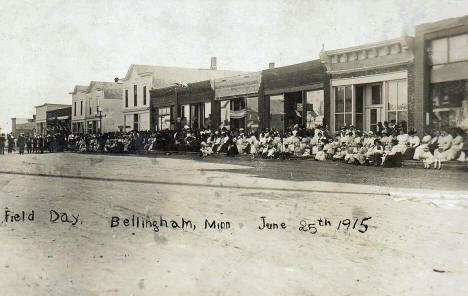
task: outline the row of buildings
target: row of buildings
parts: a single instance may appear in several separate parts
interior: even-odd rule
[[[72,133],[93,133],[115,131],[174,129],[187,125],[193,128],[242,128],[250,130],[267,128],[282,130],[293,124],[301,124],[310,127],[325,124],[332,134],[342,127],[352,125],[364,131],[375,131],[379,122],[395,122],[414,129],[420,134],[429,129],[440,129],[454,127],[468,128],[468,16],[417,25],[414,37],[405,35],[399,38],[335,50],[320,50],[319,59],[283,67],[275,67],[272,62],[267,69],[257,72],[226,71],[217,69],[216,58],[212,58],[210,69],[196,69],[139,65],[131,65],[124,77],[113,82],[92,82],[86,86],[76,85],[72,93],[72,106],[47,104],[36,107],[36,132],[45,132],[49,124],[68,125]]]

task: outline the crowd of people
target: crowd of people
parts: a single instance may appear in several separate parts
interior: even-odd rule
[[[325,127],[320,126],[313,129],[306,129],[296,124],[283,133],[269,129],[259,132],[247,132],[243,129],[235,130],[222,129],[218,130],[192,130],[187,126],[180,130],[116,132],[99,135],[87,134],[83,135],[56,133],[31,137],[19,136],[15,144],[23,154],[25,146],[28,153],[59,152],[66,150],[76,152],[125,153],[140,153],[146,151],[175,151],[196,152],[205,157],[215,154],[223,154],[231,156],[240,155],[269,159],[310,158],[320,161],[331,160],[357,165],[368,165],[390,167],[401,166],[402,160],[421,160],[426,168],[432,167],[440,169],[441,163],[452,160],[468,161],[464,151],[464,131],[458,128],[442,131],[432,131],[420,139],[414,130],[407,131],[404,125],[379,123],[376,131],[363,132],[352,126],[344,127],[334,135],[330,135]],[[9,153],[14,145],[13,137],[8,135],[8,148]],[[0,136],[0,153],[2,150],[2,140]]]
[[[24,133],[20,133],[16,139],[13,134],[0,134],[0,154],[4,154],[5,146],[7,149],[8,153],[12,153],[14,151],[18,148],[18,154],[30,153],[44,153],[44,151],[53,152],[61,152],[65,151],[68,145],[67,141],[68,135],[62,132],[50,132],[45,135],[25,135]]]

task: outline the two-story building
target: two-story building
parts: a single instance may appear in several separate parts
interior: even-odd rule
[[[415,112],[417,129],[429,131],[433,129],[440,130],[446,130],[457,127],[468,130],[468,16],[463,17],[446,19],[441,21],[417,25],[415,32],[415,73],[416,77],[415,90],[416,107]]]
[[[178,83],[184,84],[223,77],[246,73],[241,71],[217,70],[216,59],[212,58],[210,69],[198,69],[175,67],[170,67],[132,64],[127,72],[126,76],[120,80],[122,87],[122,110],[123,114],[125,131],[136,130],[154,130],[157,124],[150,115],[150,90],[172,86]]]
[[[72,133],[83,134],[85,131],[85,124],[86,102],[86,95],[88,90],[88,86],[76,85],[74,88],[73,92],[69,92],[72,96]]]
[[[114,82],[91,81],[89,86],[88,86],[85,98],[85,119],[85,133],[94,134],[112,132],[123,130],[124,124],[122,110],[122,85]]]
[[[35,106],[36,110],[35,119],[36,117],[36,133],[39,134],[46,134],[48,129],[47,122],[47,112],[62,108],[71,107],[70,105],[62,104],[56,104],[46,103],[41,105]]]
[[[320,58],[325,65],[330,78],[330,94],[328,98],[330,105],[330,132],[333,133],[345,126],[355,126],[358,130],[369,131],[376,131],[379,123],[398,123],[407,128],[411,128],[416,126],[414,91],[414,67],[413,38],[405,35],[399,38],[347,48],[334,50],[320,51]]]

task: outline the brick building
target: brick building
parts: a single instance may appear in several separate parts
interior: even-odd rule
[[[457,127],[468,129],[468,16],[447,19],[437,22],[417,25],[415,32],[415,73],[416,77],[415,84],[415,125],[418,130],[446,129]]]
[[[413,37],[404,36],[399,38],[342,49],[326,51],[322,49],[320,56],[330,76],[330,95],[326,98],[330,103],[330,132],[333,133],[339,130],[344,126],[354,126],[358,129],[366,131],[375,131],[379,122],[399,123],[410,128],[415,127],[414,70]]]

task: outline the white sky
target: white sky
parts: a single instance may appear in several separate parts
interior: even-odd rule
[[[31,117],[35,112],[34,106],[47,102],[71,104],[71,92],[76,84],[88,85],[90,80],[113,81],[113,77],[123,77],[131,63],[142,64],[206,68],[210,66],[210,56],[217,56],[219,69],[256,71],[267,68],[269,62],[275,62],[277,67],[317,59],[323,42],[326,49],[335,49],[398,37],[404,32],[414,35],[414,25],[468,14],[468,0],[385,0],[338,1],[324,0],[294,1],[255,0],[237,1],[193,1],[79,0],[70,1],[62,0],[41,1],[35,0],[0,0],[0,67],[3,73],[0,79],[0,127],[4,133],[10,131],[11,117]]]

